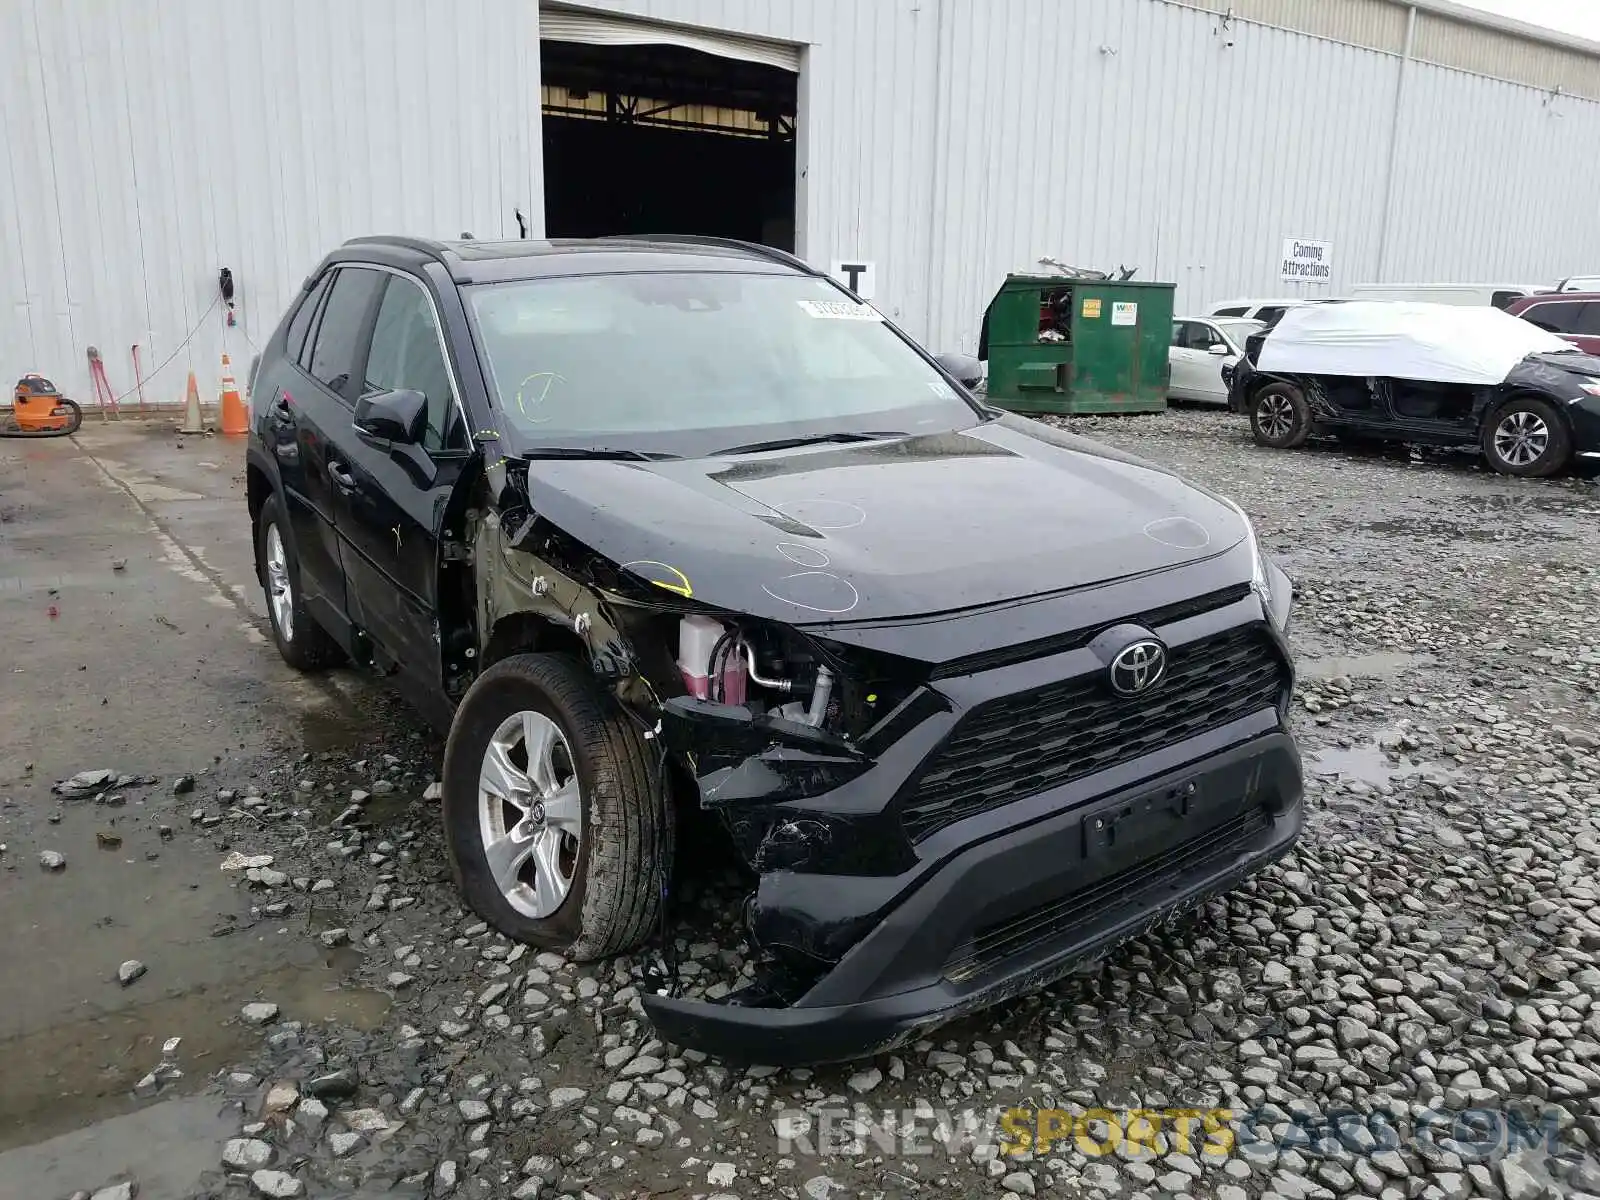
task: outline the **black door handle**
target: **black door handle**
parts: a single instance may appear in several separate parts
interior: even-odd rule
[[[357,486],[355,478],[342,464],[331,461],[328,465],[328,472],[335,485],[343,492],[354,492]]]

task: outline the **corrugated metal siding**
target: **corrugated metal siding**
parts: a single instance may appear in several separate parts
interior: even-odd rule
[[[1419,10],[1413,56],[1432,63],[1548,90],[1559,88],[1567,94],[1600,99],[1600,58],[1562,47],[1510,35]]]
[[[307,272],[331,246],[350,236],[382,229],[442,235],[515,233],[513,205],[538,214],[539,178],[537,12],[531,0],[359,0],[216,4],[208,0],[149,0],[136,6],[44,0],[9,0],[0,6],[0,39],[7,56],[0,87],[0,347],[5,371],[41,370],[76,397],[90,397],[85,350],[97,345],[117,391],[135,387],[129,347],[139,343],[147,372],[179,351],[145,386],[151,402],[181,401],[187,371],[195,369],[204,393],[214,396],[225,332],[215,301],[219,267],[230,266],[236,282],[239,325],[226,339],[240,375]],[[440,68],[441,52],[471,69]]]
[[[1008,270],[1028,270],[1043,254],[1096,270],[1137,265],[1139,278],[1174,280],[1180,306],[1192,307],[1238,295],[1327,294],[1327,289],[1276,282],[1282,238],[1311,238],[1335,242],[1335,287],[1360,279],[1375,255],[1382,200],[1374,177],[1381,172],[1396,75],[1392,59],[1260,25],[1235,24],[1235,46],[1225,49],[1209,14],[1163,4],[1099,0],[1004,0],[988,5],[963,5],[951,36],[961,65],[952,79],[950,158],[975,185],[951,189],[937,250],[944,287],[932,341],[974,350],[982,309]],[[1331,95],[1339,97],[1339,120],[1327,120]]]
[[[1139,277],[1175,279],[1183,303],[1198,304],[1245,290],[1317,294],[1308,286],[1275,283],[1282,237],[1332,239],[1341,263],[1363,275],[1375,260],[1381,199],[1371,182],[1383,159],[1374,150],[1374,129],[1386,140],[1396,73],[1391,59],[1303,35],[1236,21],[1234,48],[1225,50],[1209,14],[1153,0],[892,0],[736,3],[732,0],[617,0],[606,6],[646,17],[806,42],[807,204],[800,249],[813,263],[856,254],[878,262],[880,301],[893,317],[937,348],[974,350],[983,307],[1007,271],[1031,269],[1043,254],[1095,268],[1139,266]],[[1337,127],[1322,128],[1330,93],[1342,96],[1346,111]],[[1277,170],[1319,185],[1276,185]],[[1247,127],[1252,154],[1234,153]]]
[[[1547,90],[1559,88],[1567,94],[1600,99],[1600,56],[1419,7],[1413,57],[1427,62]],[[1394,54],[1404,53],[1407,7],[1403,0],[1160,0],[1166,3],[1216,14],[1232,13],[1238,22],[1252,22]]]
[[[1573,163],[1583,161],[1583,148],[1600,145],[1600,104],[1574,99],[1555,100],[1528,88],[1431,66],[1412,65],[1395,182],[1397,201],[1386,275],[1388,281],[1468,279],[1552,282],[1561,276],[1594,269],[1581,264],[1600,263],[1600,241],[1593,187],[1574,181]]]
[[[811,261],[825,265],[835,258],[865,257],[875,262],[879,304],[892,318],[920,331],[926,325],[932,216],[930,198],[935,127],[931,117],[936,104],[935,61],[939,0],[614,0],[602,7],[650,19],[711,27],[805,46],[801,97],[802,147],[806,156],[805,197],[797,228],[798,250]],[[944,0],[953,9],[965,8],[970,0]]]
[[[983,307],[1007,271],[1030,269],[1043,254],[1088,267],[1138,266],[1140,279],[1172,279],[1186,309],[1239,295],[1330,294],[1367,280],[1550,280],[1600,263],[1600,233],[1588,189],[1572,179],[1573,150],[1600,143],[1600,104],[1413,62],[1400,129],[1388,264],[1378,264],[1399,58],[1321,36],[1238,20],[1225,48],[1213,12],[1164,0],[613,0],[607,10],[801,45],[801,249],[814,263],[861,255],[878,263],[878,304],[936,349],[974,348]],[[0,356],[8,374],[38,368],[85,395],[84,348],[99,345],[118,389],[132,387],[127,346],[139,341],[149,365],[168,355],[197,323],[201,334],[149,388],[153,399],[177,400],[190,365],[214,389],[221,316],[208,310],[221,264],[237,274],[244,328],[258,344],[311,264],[327,247],[357,232],[514,234],[513,204],[542,232],[537,24],[534,0],[357,0],[330,6],[310,0],[151,0],[137,11],[88,0],[14,0],[0,4],[0,43],[16,50],[0,81]],[[1335,270],[1330,287],[1276,282],[1282,239],[1331,240]],[[1371,3],[1335,0],[1328,21],[1378,21]]]
[[[1426,227],[1499,227],[1521,222],[1515,179],[1559,182],[1559,159],[1531,150],[1550,123],[1529,127],[1538,94],[1460,73],[1448,154],[1412,144],[1442,114],[1430,108],[1437,68],[1414,63],[1398,159],[1390,262],[1379,270],[1383,197],[1407,9],[1388,0],[1234,0],[1233,48],[1217,34],[1219,0],[833,0],[615,0],[604,7],[646,17],[807,43],[803,139],[808,167],[801,248],[814,263],[854,254],[877,260],[883,306],[936,349],[974,349],[983,307],[1007,270],[1030,270],[1043,254],[1088,267],[1138,266],[1139,277],[1173,279],[1181,306],[1196,308],[1231,296],[1326,295],[1375,279],[1556,278],[1560,262],[1600,260],[1592,221],[1541,240],[1526,228],[1494,247],[1419,234]],[[1329,286],[1277,282],[1281,241],[1292,236],[1334,242],[1334,276]],[[1595,107],[1577,99],[1557,101],[1569,134],[1586,137]],[[1504,130],[1492,151],[1465,132],[1480,126]]]
[[[1178,6],[1196,8],[1219,15],[1232,12],[1239,21],[1263,24],[1384,52],[1399,53],[1403,50],[1407,13],[1393,0],[1163,0]]]

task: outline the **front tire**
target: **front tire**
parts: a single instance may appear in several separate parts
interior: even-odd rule
[[[1252,434],[1257,444],[1278,449],[1293,449],[1302,446],[1309,438],[1312,426],[1310,409],[1301,390],[1289,383],[1272,383],[1262,388],[1253,395],[1249,403]]]
[[[1572,455],[1570,438],[1560,415],[1549,403],[1534,397],[1512,397],[1496,408],[1485,423],[1482,439],[1483,452],[1494,470],[1503,474],[1522,477],[1548,477],[1564,467]]]
[[[471,909],[505,936],[585,961],[625,953],[643,944],[659,920],[673,853],[672,807],[664,792],[659,761],[637,726],[576,659],[554,654],[520,654],[492,665],[469,688],[454,718],[445,749],[442,794],[447,845],[457,885]]]
[[[341,653],[333,639],[310,615],[303,602],[298,571],[281,498],[275,493],[267,501],[258,517],[256,535],[257,561],[273,637],[283,659],[291,666],[303,672],[316,671],[338,661]]]

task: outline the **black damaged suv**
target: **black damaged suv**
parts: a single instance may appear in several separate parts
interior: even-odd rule
[[[447,735],[442,806],[453,870],[470,906],[508,936],[588,959],[648,942],[668,900],[679,804],[714,811],[752,872],[743,930],[760,964],[756,979],[718,1001],[652,993],[644,1004],[661,1037],[737,1059],[778,1064],[851,1058],[897,1044],[946,1019],[1036,987],[1229,886],[1287,851],[1301,830],[1301,767],[1284,719],[1293,677],[1286,635],[1291,589],[1236,506],[1159,468],[1035,422],[990,410],[874,309],[795,258],[756,246],[700,239],[482,243],[363,237],[321,262],[253,366],[247,500],[274,637],[285,659],[304,670],[346,661],[389,675]]]

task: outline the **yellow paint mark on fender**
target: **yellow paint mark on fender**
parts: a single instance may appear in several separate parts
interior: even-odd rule
[[[668,564],[655,560],[637,560],[622,564],[623,571],[639,567],[656,567],[676,578],[676,583],[652,577],[648,572],[636,572],[653,585],[688,598],[694,596],[690,582],[681,570]]]

